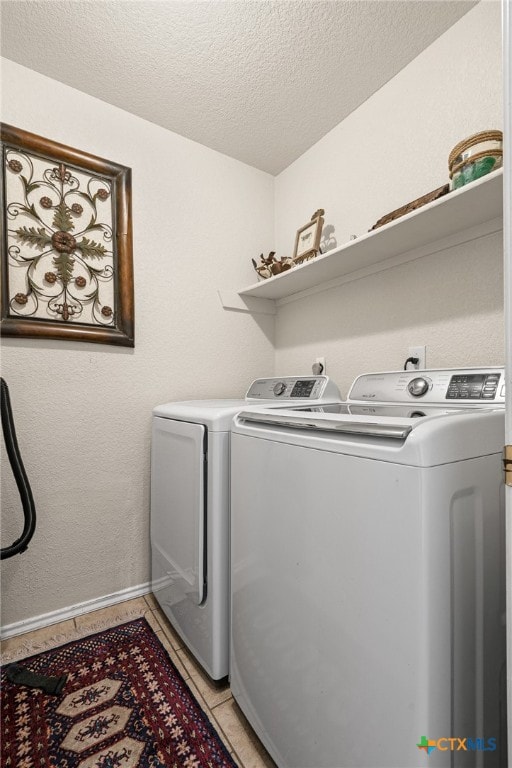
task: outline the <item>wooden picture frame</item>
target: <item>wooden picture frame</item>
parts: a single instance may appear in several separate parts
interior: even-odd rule
[[[319,251],[321,237],[324,220],[322,216],[314,214],[311,220],[297,231],[294,250],[293,260],[294,264],[299,264],[304,261],[315,257]]]
[[[126,167],[5,124],[1,124],[2,182],[0,186],[2,291],[0,332],[2,336],[60,339],[134,347],[134,302],[131,211],[131,169]]]

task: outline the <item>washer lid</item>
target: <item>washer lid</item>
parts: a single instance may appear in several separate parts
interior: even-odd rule
[[[356,435],[405,440],[413,430],[426,421],[442,416],[454,417],[476,412],[473,408],[450,409],[439,407],[412,408],[408,406],[392,406],[382,405],[374,406],[354,405],[345,403],[306,407],[273,409],[271,413],[265,409],[244,410],[239,415],[240,422],[252,422],[297,430],[315,431],[319,433]]]
[[[359,415],[363,416],[408,418],[416,420],[439,415],[452,415],[456,413],[468,413],[476,410],[489,410],[490,405],[481,405],[468,407],[461,403],[458,408],[446,407],[441,404],[437,405],[405,404],[395,404],[391,405],[382,403],[372,404],[358,404],[347,402],[336,403],[312,406],[293,407],[293,413],[309,413],[345,415]]]
[[[242,410],[236,418],[233,431],[237,433],[322,450],[416,466],[432,466],[501,452],[504,442],[504,407],[459,408],[427,407],[367,406],[340,403],[331,411],[329,406],[272,410],[263,408]]]

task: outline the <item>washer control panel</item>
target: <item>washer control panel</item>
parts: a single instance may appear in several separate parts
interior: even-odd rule
[[[341,395],[337,386],[326,376],[309,376],[307,377],[289,377],[258,379],[253,382],[246,394],[246,400],[308,400],[341,400]]]
[[[483,374],[458,374],[451,377],[446,395],[446,399],[467,400],[495,400],[497,395],[500,381],[500,373],[485,373]]]
[[[418,401],[430,404],[451,404],[455,405],[468,404],[480,405],[491,404],[503,405],[505,401],[505,381],[504,368],[495,368],[439,369],[433,370],[388,372],[367,374],[358,377],[353,383],[348,396],[348,401],[389,403],[404,403]]]

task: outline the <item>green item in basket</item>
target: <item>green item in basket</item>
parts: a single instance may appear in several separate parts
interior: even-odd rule
[[[452,184],[453,189],[459,188],[483,176],[492,171],[497,162],[497,158],[493,156],[488,156],[476,160],[463,166],[458,172],[453,175]]]

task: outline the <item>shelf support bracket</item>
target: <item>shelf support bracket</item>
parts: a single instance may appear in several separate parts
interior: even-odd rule
[[[242,296],[235,292],[223,291],[219,290],[218,293],[222,306],[227,310],[256,314],[276,315],[276,305],[274,300],[248,296]]]

